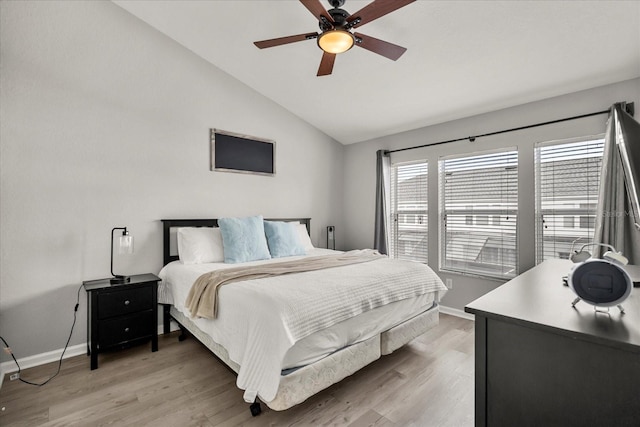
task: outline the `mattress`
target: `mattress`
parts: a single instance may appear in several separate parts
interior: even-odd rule
[[[282,355],[278,355],[279,373],[313,364],[355,344],[365,342],[385,331],[398,327],[401,323],[422,313],[437,305],[439,293],[444,287],[436,276],[429,274],[423,280],[433,282],[434,291],[364,310],[359,314],[302,337],[283,337],[281,332],[275,331],[281,343],[290,341],[292,345],[286,345],[286,352]],[[236,313],[233,306],[224,303],[224,293],[236,292],[240,295],[226,301],[232,301],[239,306],[245,304],[247,287],[230,285],[221,290],[221,314],[218,319],[191,318],[190,314],[183,304],[191,286],[197,277],[214,268],[229,268],[235,266],[226,264],[207,264],[185,265],[177,261],[167,265],[160,273],[162,280],[159,290],[159,302],[173,305],[175,309],[189,319],[199,330],[224,347],[232,366],[251,366],[249,375],[258,369],[259,364],[254,367],[256,354],[252,355],[250,350],[242,352],[234,351],[233,340],[248,342],[258,340],[270,344],[269,338],[262,336],[271,332],[269,328],[262,327],[259,334],[254,333],[242,324],[246,321]],[[246,389],[245,400],[251,401],[260,393],[261,386],[250,387],[239,372],[238,387]],[[259,396],[268,402],[274,398],[279,379],[271,377],[269,387],[261,387],[269,390]],[[314,256],[334,252],[321,249],[314,249],[307,256]],[[260,304],[252,307],[253,311],[248,311],[250,317],[265,308]],[[256,345],[252,353],[259,349],[263,352],[264,346]],[[323,275],[316,274],[315,280],[320,280]],[[247,263],[252,266],[266,261]],[[278,262],[278,260],[271,260],[265,262]],[[225,311],[229,319],[225,320]],[[287,260],[297,258],[290,256]]]

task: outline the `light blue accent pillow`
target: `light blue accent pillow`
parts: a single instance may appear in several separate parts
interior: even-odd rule
[[[262,260],[271,258],[265,235],[263,216],[252,216],[254,217],[236,218],[222,218],[217,221],[222,235],[224,256],[224,263],[239,263],[251,261]]]
[[[295,224],[286,222],[264,221],[264,228],[270,253],[273,258],[302,255],[306,254],[305,247],[301,244]]]

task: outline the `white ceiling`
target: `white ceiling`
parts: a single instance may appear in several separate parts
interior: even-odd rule
[[[359,28],[359,32],[406,47],[407,51],[396,63],[359,47],[337,56],[332,76],[315,77],[323,53],[312,40],[261,50],[252,45],[254,41],[318,31],[317,19],[297,0],[144,1],[114,0],[115,3],[200,56],[342,143],[348,144],[633,78],[640,76],[640,1],[418,1]],[[347,0],[343,8],[353,14],[371,1]],[[323,6],[329,8],[327,0],[322,0]]]

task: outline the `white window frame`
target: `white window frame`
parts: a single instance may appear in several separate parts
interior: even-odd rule
[[[583,244],[592,242],[594,235],[594,226],[598,193],[600,173],[604,143],[604,134],[600,134],[568,139],[540,142],[536,143],[534,148],[535,176],[535,210],[536,228],[535,241],[536,265],[549,258],[568,257],[572,250],[578,250]],[[575,180],[573,171],[568,181],[571,186],[584,186],[586,191],[585,199],[576,199],[572,202],[566,198],[557,200],[544,199],[543,194],[547,185],[566,185],[555,171],[550,176],[550,171],[542,171],[542,164],[547,162],[572,160],[569,156],[577,156],[576,159],[599,158],[599,162],[595,164],[589,163],[584,165],[587,176],[592,175],[590,182]],[[558,170],[559,174],[567,171],[567,165],[563,164]],[[549,256],[550,247],[560,257]],[[545,240],[548,244],[545,251]],[[574,227],[567,227],[572,223]],[[597,177],[592,176],[597,173]]]
[[[502,280],[514,277],[518,274],[518,235],[517,231],[518,211],[518,163],[519,159],[517,147],[508,147],[503,149],[444,156],[439,159],[439,209],[440,213],[439,242],[439,267],[441,271]],[[507,185],[508,199],[502,198],[493,202],[488,199],[473,201],[473,187],[465,193],[468,197],[458,197],[447,193],[447,177],[454,173],[464,183],[464,174],[468,174],[472,182],[478,182],[477,177],[489,178],[486,173],[474,176],[474,171],[495,169],[496,165],[508,173],[502,175],[496,175],[496,179],[501,179],[500,186]],[[491,247],[492,243],[499,246]],[[449,231],[453,228],[458,230]],[[480,215],[482,219],[478,221]]]
[[[402,259],[428,263],[428,193],[429,189],[428,176],[428,160],[417,160],[413,161],[391,164],[390,214],[389,253],[392,258]],[[425,176],[424,187],[420,191],[424,191],[423,198],[398,210],[398,170],[405,176],[409,176],[413,173],[421,172]],[[406,249],[411,243],[411,238],[416,239],[418,243],[413,246],[414,254],[408,253]]]

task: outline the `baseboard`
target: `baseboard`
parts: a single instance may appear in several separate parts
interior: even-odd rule
[[[29,356],[17,359],[21,370],[23,370],[34,367],[53,362],[57,362],[62,354],[63,349],[59,349],[31,356]],[[0,363],[0,387],[1,389],[5,375],[18,371],[18,368],[14,360],[4,362]],[[87,353],[87,342],[68,347],[62,360],[73,357]],[[173,322],[170,328],[171,332],[179,330],[179,327]],[[163,335],[163,327],[161,324],[158,328],[158,335]]]
[[[63,349],[59,349],[43,353],[18,359],[17,359],[21,370],[27,369],[33,367],[60,360]],[[77,356],[82,354],[86,354],[87,348],[86,343],[80,344],[68,347],[64,355],[63,360],[72,357]],[[0,368],[3,376],[10,373],[17,372],[18,368],[15,362],[12,360],[0,364]]]
[[[441,305],[440,304],[439,311],[442,313],[470,320],[475,321],[475,317],[473,314],[467,313],[462,310],[445,306]]]

